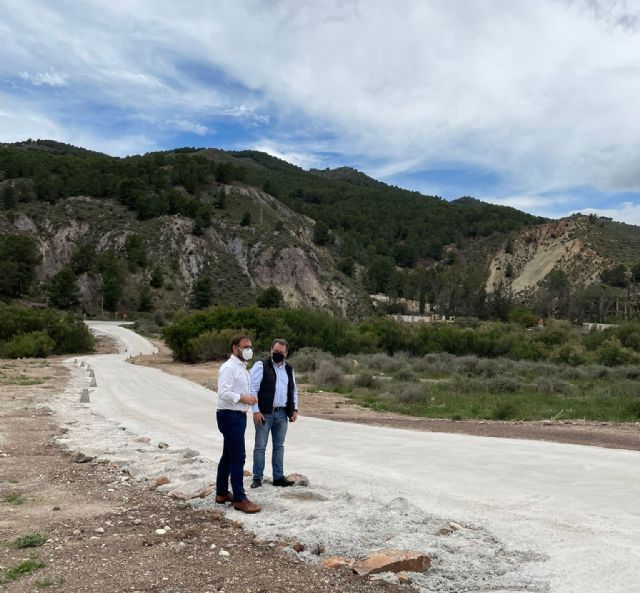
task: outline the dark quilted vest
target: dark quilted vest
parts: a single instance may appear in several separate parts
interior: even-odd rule
[[[263,361],[263,376],[257,396],[259,409],[262,414],[269,414],[273,412],[273,403],[275,394],[276,380],[276,372],[271,358],[268,358]],[[294,412],[294,387],[293,370],[291,366],[285,362],[285,368],[288,378],[287,394],[286,413],[288,418],[291,418]]]

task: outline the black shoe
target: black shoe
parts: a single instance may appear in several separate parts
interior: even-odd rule
[[[274,479],[272,483],[273,483],[274,486],[287,487],[292,486],[296,483],[295,482],[288,479],[284,477],[279,479]]]
[[[262,480],[254,478],[250,486],[253,489],[258,488],[262,486]]]

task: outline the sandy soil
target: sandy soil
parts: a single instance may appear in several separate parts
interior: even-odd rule
[[[73,593],[93,591],[272,593],[302,590],[312,592],[347,591],[400,591],[398,587],[357,577],[347,570],[331,571],[301,562],[292,548],[293,542],[261,542],[216,510],[200,510],[134,483],[128,475],[109,463],[76,463],[54,441],[67,430],[56,425],[47,405],[66,385],[69,372],[57,358],[44,361],[0,361],[0,541],[0,582],[6,578],[6,570],[29,558],[43,562],[44,566],[3,586],[9,592],[49,590]],[[48,539],[41,547],[17,549],[11,545],[15,539],[31,533],[40,533]],[[102,342],[101,349],[108,351],[109,345]]]
[[[406,416],[389,412],[378,412],[360,406],[342,395],[328,392],[317,393],[307,391],[300,385],[300,414],[340,422],[348,422],[434,432],[443,432],[507,438],[538,440],[622,449],[640,450],[640,423],[619,423],[575,421],[495,421],[473,420],[457,421]],[[216,388],[218,371],[220,362],[189,365],[173,360],[170,349],[160,340],[151,340],[158,349],[158,355],[132,357],[130,362],[159,368],[166,372],[183,377],[199,384]]]

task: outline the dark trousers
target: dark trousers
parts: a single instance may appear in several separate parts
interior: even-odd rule
[[[218,467],[216,485],[216,495],[225,495],[229,493],[229,477],[234,501],[240,502],[246,498],[243,485],[243,470],[246,457],[245,447],[246,413],[229,410],[218,410],[216,415],[218,427],[223,436],[223,452]]]

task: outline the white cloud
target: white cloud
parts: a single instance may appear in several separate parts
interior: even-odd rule
[[[59,73],[52,69],[51,71],[35,74],[31,74],[28,72],[19,72],[18,75],[21,79],[31,82],[34,86],[41,86],[60,87],[68,85],[67,75]]]
[[[585,185],[605,191],[640,190],[640,113],[633,100],[640,95],[640,8],[622,0],[537,0],[533,2],[458,0],[443,2],[432,0],[323,1],[311,3],[289,1],[221,0],[214,5],[200,0],[173,3],[166,0],[92,1],[79,6],[30,0],[17,3],[0,0],[8,17],[0,24],[2,41],[0,78],[23,71],[25,80],[52,84],[55,72],[85,100],[103,101],[127,110],[131,118],[153,122],[162,130],[164,121],[197,134],[209,133],[208,117],[223,115],[261,124],[271,122],[284,136],[264,143],[269,152],[308,167],[318,140],[304,131],[312,120],[314,129],[331,137],[336,152],[377,163],[378,174],[436,168],[443,163],[489,171],[503,179],[502,195],[531,196]],[[47,80],[31,73],[49,73]]]
[[[265,141],[250,147],[254,150],[264,152],[298,166],[304,169],[315,168],[320,167],[321,160],[313,154],[293,151],[286,147],[280,146],[270,141]]]
[[[600,216],[610,217],[614,220],[640,226],[640,204],[636,204],[631,202],[624,202],[614,207],[601,209],[599,208],[587,208],[582,211],[583,214],[587,214],[594,213]]]

